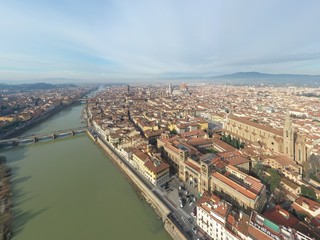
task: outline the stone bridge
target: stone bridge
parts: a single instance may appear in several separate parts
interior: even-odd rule
[[[11,146],[16,146],[33,143],[38,142],[43,142],[60,138],[63,138],[82,134],[86,132],[86,130],[89,130],[88,127],[82,127],[78,128],[64,130],[61,130],[49,133],[40,134],[36,134],[27,136],[20,136],[15,138],[5,139],[0,140],[0,148],[10,147]]]

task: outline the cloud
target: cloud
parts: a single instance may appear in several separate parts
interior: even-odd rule
[[[0,67],[3,77],[13,79],[22,78],[24,73],[31,77],[33,70],[35,77],[42,75],[54,76],[66,74],[84,78],[90,77],[103,79],[114,78],[146,77],[155,78],[174,73],[208,75],[248,70],[255,71],[284,71],[290,73],[299,69],[305,73],[316,73],[319,65],[320,41],[320,33],[315,30],[320,19],[318,12],[320,5],[316,0],[303,3],[288,1],[260,1],[256,3],[249,1],[193,1],[189,0],[137,1],[101,1],[95,0],[81,4],[76,1],[32,1],[24,2],[12,0],[0,2],[0,31],[4,33],[1,38],[0,51]]]

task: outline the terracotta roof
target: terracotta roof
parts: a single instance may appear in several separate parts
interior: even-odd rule
[[[268,132],[272,133],[276,135],[283,136],[283,130],[281,130],[275,129],[269,126],[264,125],[257,123],[251,121],[246,118],[237,117],[233,115],[230,115],[229,118],[237,121],[251,126]]]
[[[165,144],[165,147],[171,150],[171,151],[175,151],[174,152],[179,154],[180,151],[178,151],[180,150],[170,144],[168,143],[169,144]]]
[[[229,158],[226,160],[230,163],[229,164],[234,166],[241,165],[246,163],[250,163],[250,160],[239,156],[240,157],[235,157]]]
[[[185,138],[185,137],[196,136],[194,135],[199,136],[204,136],[207,134],[202,130],[195,130],[188,132],[180,133],[180,137]]]
[[[214,136],[213,141],[214,145],[215,144],[226,151],[233,151],[237,149],[235,148],[219,139],[220,138],[215,138]]]
[[[268,239],[272,240],[272,238],[266,234],[262,232],[256,228],[251,225],[249,225],[248,230],[248,235],[252,238],[250,239],[259,240],[268,240]]]
[[[188,140],[188,142],[189,144],[194,146],[205,145],[212,144],[213,142],[213,140],[211,139],[205,139],[201,137],[197,138],[192,138]]]
[[[271,209],[266,210],[263,214],[264,216],[277,224],[282,225],[288,227],[292,227],[299,223],[299,219],[295,217],[291,214],[285,210],[283,209],[279,206],[279,205]]]
[[[225,218],[227,214],[228,210],[229,207],[230,209],[230,205],[229,205],[224,201],[217,196],[213,194],[209,194],[209,193],[205,191],[199,200],[198,199],[197,205],[207,211],[208,213],[213,212],[220,216],[220,217]]]
[[[146,130],[144,133],[147,138],[152,137],[159,136],[165,131],[162,129],[157,130],[153,131],[155,130]]]
[[[146,161],[148,159],[148,155],[141,151],[142,150],[136,149],[133,151],[133,155],[135,155],[140,159],[143,161]]]
[[[200,168],[201,170],[200,166],[198,166],[190,161],[188,160],[184,163],[187,165],[199,173],[200,173]]]
[[[320,207],[320,203],[317,202],[301,196],[297,199],[296,200],[291,206],[298,212],[304,212],[308,214],[308,215],[312,217],[316,217],[320,218],[320,213],[318,216],[314,216],[317,214],[315,213]]]
[[[236,190],[243,195],[251,199],[255,200],[257,196],[256,194],[255,194],[251,191],[240,185],[223,175],[217,172],[213,172],[215,173],[211,173],[213,174],[211,175],[217,179],[218,179],[226,184],[232,188]]]
[[[168,168],[169,168],[169,165],[168,164],[161,161],[160,160],[157,166],[157,162],[154,161],[150,159],[147,161],[146,161],[144,165],[152,172],[156,173],[156,174]]]

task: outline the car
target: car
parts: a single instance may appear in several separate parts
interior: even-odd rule
[[[192,227],[192,231],[196,234],[197,234],[197,228],[196,227]]]
[[[193,202],[194,201],[190,201],[189,204],[189,206],[192,206]]]
[[[182,209],[183,207],[183,203],[181,201],[180,206]]]

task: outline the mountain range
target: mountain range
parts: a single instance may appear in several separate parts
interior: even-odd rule
[[[320,75],[314,75],[292,74],[272,74],[256,72],[238,72],[235,73],[217,76],[211,77],[206,78],[208,82],[227,83],[231,84],[244,85],[251,84],[258,85],[256,84],[275,85],[286,85],[303,86],[307,86],[320,87]]]

